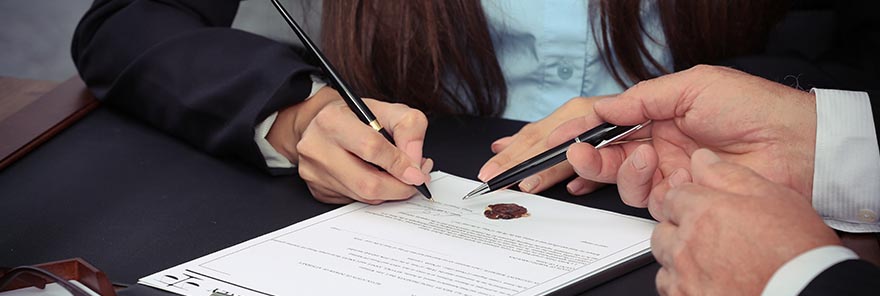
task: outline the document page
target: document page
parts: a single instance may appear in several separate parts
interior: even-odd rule
[[[441,172],[434,172],[429,187],[434,196],[433,202],[419,195],[408,200],[372,205],[354,203],[141,279],[138,283],[184,295],[330,295],[353,294],[362,295],[543,295],[651,251],[649,239],[655,222],[648,220],[591,208],[515,191],[503,190],[467,200],[460,199],[480,183]],[[529,216],[508,220],[492,220],[483,216],[486,205],[512,202],[527,208]]]

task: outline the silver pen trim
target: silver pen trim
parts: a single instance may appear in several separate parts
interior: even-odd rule
[[[651,119],[641,124],[634,126],[625,132],[613,137],[609,139],[604,140],[594,147],[597,149],[610,145],[623,138],[630,135],[651,123]],[[578,140],[580,139],[575,139]]]
[[[484,183],[472,191],[462,198],[462,200],[465,200],[471,197],[475,196],[482,195],[489,191],[489,187],[488,184]]]

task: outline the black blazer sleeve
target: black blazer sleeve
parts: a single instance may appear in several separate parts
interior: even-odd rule
[[[849,260],[839,263],[824,271],[811,281],[806,288],[802,291],[800,295],[812,296],[815,295],[880,295],[880,268],[862,260]]]
[[[234,157],[265,169],[265,162],[254,141],[254,127],[273,112],[301,101],[308,95],[311,87],[310,75],[318,70],[305,62],[292,47],[260,36],[229,28],[240,4],[238,0],[96,0],[77,26],[72,46],[72,56],[81,76],[95,96],[107,104],[131,114],[212,154],[223,157]]]
[[[791,9],[770,35],[765,52],[761,54],[734,58],[719,63],[777,82],[806,90],[813,88],[822,88],[864,91],[868,92],[872,100],[872,110],[876,118],[880,110],[880,65],[880,1],[840,0],[802,0],[793,2]]]

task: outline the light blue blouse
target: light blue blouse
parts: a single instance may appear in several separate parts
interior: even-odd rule
[[[617,84],[604,64],[591,27],[599,25],[589,17],[589,0],[481,0],[486,15],[501,68],[508,87],[508,105],[502,116],[506,118],[528,121],[539,120],[573,97],[602,95],[619,93],[624,89]],[[293,43],[299,43],[287,27],[277,21],[278,15],[273,6],[261,1],[242,1],[233,27],[239,28],[273,38]],[[643,37],[651,55],[667,69],[672,69],[672,59],[667,47],[654,0],[642,0],[641,18],[648,35]],[[319,24],[321,3],[302,4],[314,0],[286,0],[290,7],[304,8],[292,10],[296,19],[306,21],[306,30],[312,36],[319,36]]]
[[[588,0],[482,0],[482,5],[486,14],[499,62],[508,87],[508,105],[502,116],[506,118],[527,121],[534,121],[545,117],[571,98],[579,96],[592,96],[619,93],[624,89],[617,84],[604,64],[594,39],[589,14]],[[278,22],[265,22],[278,17],[272,6],[260,1],[243,1],[233,27],[293,43],[298,43],[286,27]],[[656,7],[652,0],[642,0],[641,17],[647,34],[655,40],[645,36],[645,44],[651,55],[667,69],[672,69],[672,58],[666,46]],[[293,167],[294,165],[272,147],[265,138],[276,117],[277,111],[255,127],[255,140],[270,167]],[[306,30],[312,36],[319,36],[319,18],[305,15],[320,15],[320,2],[305,6],[298,2],[310,0],[286,0],[309,9],[294,10],[296,19],[306,20]],[[312,95],[324,84],[317,81],[313,85]]]
[[[569,99],[580,96],[593,96],[619,93],[624,90],[614,79],[605,65],[593,34],[590,17],[588,0],[553,0],[533,1],[511,0],[483,0],[482,4],[489,24],[497,56],[508,87],[508,105],[503,114],[504,118],[528,121],[538,120],[548,115]],[[672,69],[672,58],[665,44],[665,40],[654,1],[642,1],[641,17],[647,33],[654,39],[644,36],[646,45],[651,55],[667,69]],[[659,70],[653,69],[654,73],[659,74]]]

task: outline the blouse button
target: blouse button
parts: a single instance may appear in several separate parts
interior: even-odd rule
[[[569,63],[567,62],[562,62],[564,63],[557,68],[557,76],[563,80],[567,80],[572,77],[573,73],[573,69]]]

